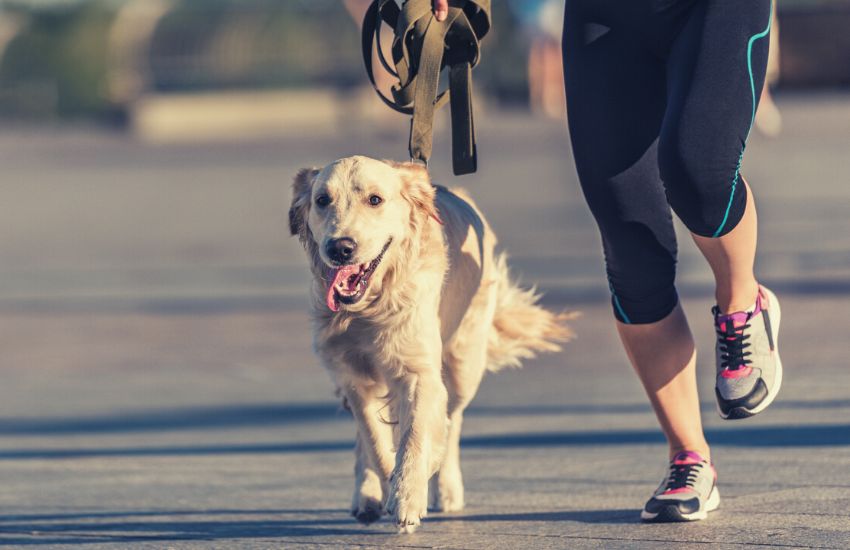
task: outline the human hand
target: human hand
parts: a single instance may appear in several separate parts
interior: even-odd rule
[[[433,9],[434,15],[437,20],[441,22],[445,20],[448,14],[448,0],[433,0]]]

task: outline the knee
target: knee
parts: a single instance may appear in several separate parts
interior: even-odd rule
[[[686,140],[665,138],[659,141],[659,167],[668,202],[675,213],[692,233],[707,237],[719,237],[732,230],[743,215],[746,199],[745,187],[739,173],[743,152],[739,141],[737,150],[720,145],[720,139],[706,139],[693,143]]]
[[[626,276],[609,270],[608,275],[612,306],[616,319],[625,324],[640,324],[653,323],[664,319],[675,307],[678,302],[678,297],[674,283],[674,275],[658,271],[653,277],[637,276],[630,274]]]
[[[667,316],[679,302],[675,287],[675,247],[669,244],[663,246],[647,228],[631,223],[629,239],[621,239],[618,245],[609,244],[606,248],[606,268],[611,294],[611,301],[615,316],[621,322],[628,324],[640,324],[657,322]]]

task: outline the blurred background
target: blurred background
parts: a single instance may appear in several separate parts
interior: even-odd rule
[[[353,154],[406,159],[409,121],[382,105],[364,77],[357,26],[368,2],[354,0],[1,0],[0,9],[0,433],[0,510],[39,513],[1,533],[89,529],[86,523],[53,524],[75,511],[132,510],[143,513],[174,507],[257,506],[339,511],[347,500],[351,426],[337,408],[329,381],[312,354],[306,306],[308,275],[303,252],[286,225],[290,180],[298,169]],[[493,1],[494,31],[484,39],[482,63],[473,72],[480,172],[460,178],[451,176],[447,112],[439,113],[431,170],[438,183],[466,186],[481,205],[524,282],[539,284],[550,306],[584,310],[577,341],[563,354],[532,361],[524,370],[488,378],[469,415],[471,479],[495,504],[501,487],[524,482],[545,493],[600,496],[593,472],[572,471],[544,482],[510,470],[510,457],[530,450],[498,433],[553,430],[549,445],[581,446],[568,430],[591,434],[581,442],[608,444],[605,460],[618,461],[618,494],[594,505],[633,509],[656,479],[631,479],[635,457],[664,454],[654,419],[613,333],[598,234],[579,191],[566,132],[559,45],[562,3],[543,0]],[[764,96],[743,169],[760,202],[759,276],[781,295],[786,314],[788,386],[770,414],[752,421],[766,431],[729,432],[709,418],[710,439],[720,440],[717,456],[763,437],[766,445],[785,446],[784,433],[809,446],[830,438],[847,448],[848,439],[792,426],[850,419],[846,349],[850,276],[850,0],[779,0],[770,74],[772,98]],[[711,273],[683,232],[678,282],[705,357],[711,357]],[[706,411],[712,411],[713,369],[705,363],[699,374]],[[536,455],[551,473],[572,467],[554,455]],[[484,480],[487,461],[498,454],[509,469]],[[592,446],[569,450],[590,465],[601,460]],[[822,375],[794,384],[795,372],[815,364]],[[621,444],[603,438],[611,430],[634,430]],[[227,537],[252,528],[233,521]],[[177,534],[194,537],[195,530],[174,524]],[[298,476],[322,474],[308,488]],[[129,521],[117,531],[142,529]],[[816,485],[814,469],[802,483]],[[803,474],[788,470],[788,481]]]
[[[215,94],[258,92],[297,94],[278,97],[281,102],[298,97],[297,92],[322,90],[340,99],[361,93],[365,80],[360,57],[358,25],[369,1],[363,0],[83,0],[3,0],[0,24],[0,111],[5,118],[18,121],[83,120],[144,132],[147,124],[166,123],[150,120],[149,102]],[[528,102],[548,69],[547,38],[556,41],[560,33],[562,2],[546,0],[495,1],[493,18],[498,24],[485,43],[488,60],[475,71],[477,88],[496,104],[514,106]],[[778,0],[781,45],[776,60],[783,71],[772,83],[786,89],[833,88],[850,85],[847,0]],[[536,78],[529,81],[529,59]]]
[[[368,85],[360,57],[358,25],[368,0],[5,0],[0,5],[0,154],[4,165],[0,249],[0,304],[32,304],[53,300],[150,300],[159,296],[215,296],[216,300],[244,294],[273,298],[304,282],[295,258],[298,249],[283,233],[289,178],[298,167],[356,153],[404,159],[409,121],[383,106]],[[586,282],[602,297],[596,233],[577,191],[566,133],[559,44],[563,4],[555,0],[519,0],[494,3],[494,32],[484,40],[484,62],[474,71],[482,171],[458,182],[480,193],[506,242],[531,279],[567,289]],[[847,112],[850,69],[850,0],[779,0],[767,89],[763,95],[745,172],[764,193],[764,261],[795,269],[788,281],[843,275],[850,262],[843,238],[846,233],[843,159],[850,127]],[[444,182],[454,181],[447,171],[446,112],[439,115],[433,173]],[[704,266],[684,249],[680,279],[684,285],[707,282]],[[772,225],[773,204],[808,196],[795,210],[801,218]],[[521,205],[547,213],[499,220],[502,211]],[[541,185],[532,194],[514,184],[531,177]],[[386,89],[390,78],[379,76],[379,85]],[[775,242],[783,254],[769,253]]]

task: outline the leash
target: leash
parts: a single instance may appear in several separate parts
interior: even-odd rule
[[[394,0],[373,0],[364,18],[362,34],[362,53],[367,74],[380,99],[395,111],[412,116],[409,144],[410,160],[427,165],[432,151],[433,118],[436,110],[450,102],[451,113],[453,171],[455,175],[474,173],[477,169],[477,151],[474,133],[471,70],[480,60],[480,40],[489,32],[491,0],[450,0],[447,18],[441,23],[432,15],[432,0],[405,0],[400,8]],[[386,97],[377,87],[373,72],[372,53],[376,46],[381,66],[399,81],[391,87],[392,98]],[[381,47],[380,34],[382,24],[387,24],[395,31],[391,49],[394,69],[385,58]],[[448,89],[439,93],[440,73],[448,67]]]

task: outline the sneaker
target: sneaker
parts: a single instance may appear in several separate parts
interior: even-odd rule
[[[712,464],[693,451],[682,451],[675,455],[669,466],[669,473],[644,507],[641,513],[641,519],[648,522],[680,522],[706,519],[708,512],[715,510],[719,507],[720,499],[716,483],[716,472]]]
[[[778,331],[780,323],[780,307],[776,296],[764,286],[759,286],[759,293],[753,310],[721,315],[716,305],[713,310],[717,335],[716,352],[717,373],[715,390],[719,415],[725,419],[741,419],[760,413],[772,403],[780,388],[782,380],[782,366],[778,351]]]

